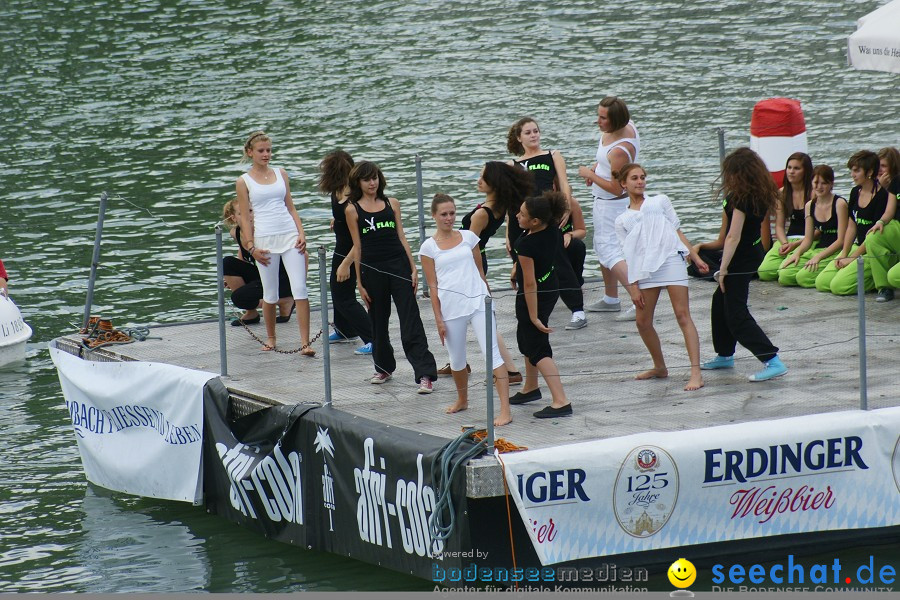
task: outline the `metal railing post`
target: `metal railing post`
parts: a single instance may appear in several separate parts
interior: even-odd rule
[[[724,161],[725,155],[725,129],[720,127],[721,128],[717,128],[719,154],[720,164]]]
[[[423,244],[426,236],[425,229],[425,214],[422,177],[422,163],[420,154],[415,154],[416,186],[418,209],[419,247]],[[429,289],[423,276],[421,284],[423,297],[429,297]]]
[[[218,314],[219,343],[220,363],[220,374],[225,377],[228,377],[227,364],[227,358],[225,318],[224,283],[223,246],[222,227],[220,223],[215,226],[216,244]]]
[[[494,388],[493,383],[493,322],[492,299],[489,295],[485,295],[485,324],[486,329],[485,346],[485,360],[486,372],[485,376],[486,392],[487,424],[487,447],[490,453],[494,447],[494,426],[493,422],[494,418],[493,395]]]
[[[82,327],[86,329],[88,325],[93,299],[94,289],[99,261],[103,226],[108,197],[107,192],[102,192],[100,199],[100,205],[94,243],[90,273]]]
[[[858,315],[859,358],[860,400],[860,410],[868,410],[867,403],[867,362],[866,339],[865,299],[864,276],[864,260],[862,254],[857,259],[857,281]]]
[[[330,355],[330,344],[328,338],[329,327],[328,310],[328,300],[327,296],[328,286],[328,280],[326,270],[326,262],[327,258],[325,246],[318,247],[318,258],[320,289],[320,308],[322,327],[323,351],[324,365],[325,405],[329,407],[332,403],[332,389]]]

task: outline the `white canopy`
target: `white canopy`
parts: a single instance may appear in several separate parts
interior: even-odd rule
[[[856,69],[886,71],[900,73],[900,0],[892,0],[883,6],[857,20],[857,31],[848,38],[848,63]]]

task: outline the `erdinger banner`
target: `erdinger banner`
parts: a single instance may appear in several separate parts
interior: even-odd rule
[[[208,398],[206,404],[207,443],[205,449],[205,485],[207,509],[273,539],[306,546],[308,517],[306,508],[305,489],[309,477],[304,473],[306,452],[300,417],[315,405],[273,406],[238,419],[229,419],[230,403],[227,395],[223,398]]]
[[[345,555],[430,579],[435,563],[444,567],[460,566],[462,553],[471,549],[463,515],[466,505],[464,468],[459,468],[452,492],[457,529],[447,541],[432,539],[427,522],[436,508],[437,490],[433,487],[432,458],[449,440],[414,432],[353,416],[338,410],[324,408],[308,413],[303,419],[311,424],[307,433],[311,445],[304,464],[309,478],[308,509],[318,514],[315,538],[307,540],[313,548]]]
[[[214,374],[159,363],[141,362],[102,362],[86,361],[51,346],[50,353],[58,372],[67,410],[70,416],[87,479],[105,488],[140,496],[199,503],[202,497],[201,465],[203,416],[203,398],[222,386]]]
[[[900,525],[900,407],[871,411],[852,411],[676,432],[643,434],[505,455],[507,482],[542,564],[686,545],[808,532]]]

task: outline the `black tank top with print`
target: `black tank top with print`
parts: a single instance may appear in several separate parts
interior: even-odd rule
[[[535,195],[539,195],[545,191],[552,190],[557,173],[552,155],[552,151],[548,151],[547,153],[526,159],[516,160],[514,162],[531,173],[534,179],[534,191]]]
[[[360,240],[361,262],[371,265],[378,264],[383,265],[400,261],[408,265],[408,261],[405,250],[398,236],[395,214],[388,200],[378,199],[384,206],[381,210],[372,213],[365,211],[357,202],[355,206],[357,211]]]
[[[335,252],[345,256],[347,252],[351,249],[353,244],[349,229],[346,221],[345,210],[347,203],[339,203],[336,194],[332,193],[331,198],[331,205],[334,222],[333,230],[336,240]]]
[[[826,248],[832,244],[837,240],[838,228],[838,217],[836,211],[837,202],[845,199],[835,194],[833,196],[829,220],[822,222],[815,217],[815,204],[812,205],[810,211],[814,229],[820,232],[820,236],[818,243],[820,248]]]
[[[789,236],[803,236],[805,233],[805,208],[793,209],[789,219],[789,226],[786,235]]]
[[[480,209],[485,211],[488,216],[488,223],[479,235],[479,245],[482,253],[484,253],[486,245],[490,239],[497,231],[503,223],[503,219],[495,216],[490,208],[479,204],[471,211],[463,217],[461,222],[463,230],[470,230],[471,226],[472,216]]]

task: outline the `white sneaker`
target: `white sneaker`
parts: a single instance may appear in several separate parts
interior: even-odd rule
[[[587,326],[586,317],[577,317],[573,315],[569,323],[565,326],[565,330],[577,330],[583,328]]]
[[[608,303],[602,299],[600,301],[585,306],[585,310],[591,312],[617,312],[621,311],[621,302],[613,303]]]
[[[618,321],[636,321],[636,308],[633,304],[629,309],[623,311],[618,315],[614,318]]]

